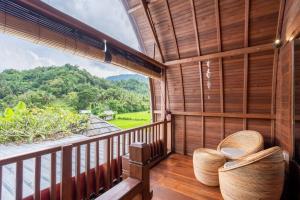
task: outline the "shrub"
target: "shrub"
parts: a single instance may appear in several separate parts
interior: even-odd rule
[[[51,139],[55,139],[81,131],[87,127],[88,116],[78,114],[70,110],[64,108],[58,107],[46,107],[43,109],[38,108],[34,108],[28,109],[24,102],[19,102],[15,107],[11,108],[6,108],[2,116],[0,116],[0,143],[17,142],[32,142],[38,140]]]

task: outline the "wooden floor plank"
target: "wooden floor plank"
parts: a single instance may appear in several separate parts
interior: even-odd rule
[[[218,200],[222,199],[219,188],[217,187],[209,187],[202,184],[195,179],[193,171],[192,157],[176,154],[172,154],[165,160],[159,163],[158,165],[151,169],[150,175],[151,179],[151,188],[153,191],[153,200],[161,200],[165,199],[180,200]]]

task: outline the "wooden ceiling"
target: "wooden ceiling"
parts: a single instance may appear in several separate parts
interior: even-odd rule
[[[184,63],[189,58],[194,58],[193,61],[197,60],[197,56],[206,55],[238,49],[242,49],[248,47],[252,47],[262,45],[270,45],[266,48],[272,49],[271,45],[278,35],[277,25],[280,6],[280,0],[274,0],[270,1],[262,0],[168,0],[123,0],[125,6],[135,27],[143,49],[148,56],[153,57],[169,65],[179,63]],[[181,59],[187,59],[182,62],[173,62]]]

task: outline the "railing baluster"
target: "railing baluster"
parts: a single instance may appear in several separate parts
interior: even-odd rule
[[[36,200],[40,200],[40,188],[41,172],[41,156],[37,156],[35,160],[35,184],[34,199]]]
[[[133,142],[132,143],[136,142],[136,131],[133,131]]]
[[[127,133],[123,134],[122,137],[123,142],[122,149],[122,155],[125,155],[126,139],[126,137]]]
[[[54,153],[51,153],[51,169],[50,174],[51,178],[50,182],[51,186],[50,191],[51,196],[51,200],[56,200],[56,152],[52,152]]]
[[[136,131],[137,135],[137,142],[140,142],[140,134],[139,130]]]
[[[81,168],[81,145],[78,145],[76,148],[76,199],[79,200],[81,199],[81,171],[80,172]]]
[[[99,141],[96,141],[95,144],[95,167],[96,183],[96,193],[97,195],[100,188],[100,179],[99,181],[100,177],[99,164]]]
[[[141,138],[141,142],[144,142],[144,132],[142,127],[140,130]]]
[[[159,153],[160,155],[162,151],[161,146],[161,127],[162,127],[160,123],[158,126],[158,131],[159,129],[158,134],[158,141]]]
[[[107,152],[106,157],[107,157],[106,170],[106,183],[107,185],[106,186],[108,190],[110,187],[111,182],[110,181],[111,177],[110,168],[110,149],[111,151],[110,146],[110,139],[112,138],[108,138],[107,141],[107,150],[106,154]]]
[[[62,171],[61,180],[61,185],[60,192],[61,194],[60,199],[65,200],[71,200],[73,195],[72,190],[72,144],[67,144],[69,145],[62,146],[61,151],[62,152],[61,156],[62,162],[61,167]]]
[[[86,146],[86,157],[85,162],[86,160],[85,167],[86,169],[85,170],[86,178],[87,198],[89,198],[91,193],[90,184],[90,143],[87,143]]]
[[[117,178],[118,182],[120,181],[120,177],[121,171],[120,173],[121,168],[121,164],[120,153],[120,137],[118,134],[117,141],[117,160],[116,158],[117,162]]]
[[[0,166],[0,199],[2,199],[2,166]]]
[[[23,199],[23,160],[19,160],[18,162],[17,160],[16,167],[16,200],[20,200]]]

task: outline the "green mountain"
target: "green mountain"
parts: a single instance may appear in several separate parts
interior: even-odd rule
[[[138,81],[147,83],[148,82],[148,78],[144,76],[137,74],[123,74],[115,76],[110,76],[106,78],[108,80],[115,81],[128,80],[133,79]]]
[[[81,70],[78,66],[74,66],[67,64],[63,66],[40,67],[33,69],[20,71],[9,69],[0,73],[0,112],[3,112],[6,107],[11,107],[15,105],[20,101],[24,102],[30,107],[37,107],[41,108],[51,104],[70,107],[75,110],[92,109],[94,114],[99,113],[105,109],[111,109],[120,113],[149,110],[149,101],[148,82],[143,81],[144,77],[132,74],[123,76],[117,80],[106,79],[93,76],[85,70]]]

